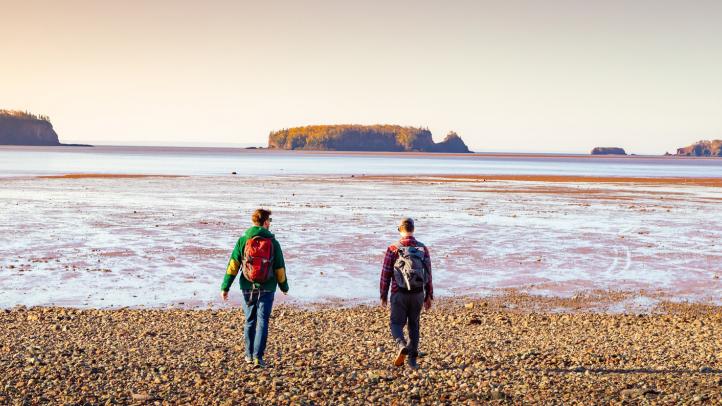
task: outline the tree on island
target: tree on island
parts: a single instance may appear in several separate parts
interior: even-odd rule
[[[35,120],[50,122],[50,117],[46,115],[38,115],[25,111],[12,110],[4,109],[0,109],[0,116],[9,117],[20,119]]]

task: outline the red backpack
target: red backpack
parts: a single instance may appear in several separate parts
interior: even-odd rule
[[[242,265],[242,272],[244,277],[249,281],[255,283],[264,283],[269,279],[274,261],[274,256],[273,239],[256,236],[251,238],[247,239],[244,250]]]

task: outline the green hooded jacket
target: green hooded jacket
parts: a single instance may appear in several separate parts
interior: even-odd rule
[[[282,251],[280,245],[273,234],[268,230],[260,226],[252,226],[244,232],[237,242],[229,260],[224,278],[221,287],[222,291],[228,292],[236,277],[239,273],[243,259],[243,253],[245,246],[247,240],[256,236],[272,239],[274,250],[273,272],[267,281],[261,284],[255,284],[258,289],[275,292],[278,285],[283,292],[288,292],[289,288],[286,276],[285,265]],[[250,290],[254,289],[254,283],[249,281],[244,277],[242,271],[239,278],[241,290]]]

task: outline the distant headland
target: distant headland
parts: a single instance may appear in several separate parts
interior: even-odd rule
[[[428,129],[395,125],[311,125],[313,126],[296,127],[274,131],[269,134],[268,149],[300,150],[345,151],[427,152],[454,153],[467,153],[471,152],[458,134],[450,132],[442,142],[435,143],[432,138],[432,134]]]
[[[722,157],[722,140],[702,140],[689,146],[678,149],[676,155],[683,156],[710,157]]]
[[[17,145],[40,146],[90,146],[81,144],[64,144],[60,143],[58,136],[49,120],[47,116],[32,114],[28,112],[0,109],[0,145]]]

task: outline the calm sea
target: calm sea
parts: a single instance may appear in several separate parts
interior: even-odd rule
[[[658,177],[722,177],[722,158],[641,157],[595,157],[576,155],[469,154],[449,155],[322,152],[278,151],[220,148],[124,147],[101,146],[89,148],[77,147],[32,147],[0,146],[0,176],[27,176],[78,173],[190,175],[224,175],[235,171],[240,175],[306,175],[369,174],[409,175],[416,174],[476,174],[483,175],[506,174],[522,175],[527,174],[558,175]]]

